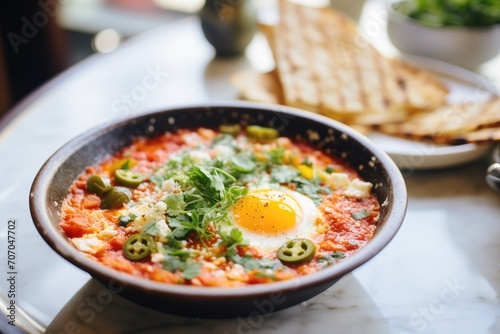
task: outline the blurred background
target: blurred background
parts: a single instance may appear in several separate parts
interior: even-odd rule
[[[0,117],[24,97],[54,76],[95,53],[108,53],[116,49],[124,40],[157,27],[198,13],[205,3],[205,0],[20,0],[10,1],[0,1]],[[442,36],[436,31],[443,30],[447,34],[446,29],[436,29],[429,33],[437,41],[431,44],[428,38],[417,37],[415,29],[429,29],[427,28],[415,28],[415,24],[390,19],[396,15],[389,15],[389,21],[395,29],[389,23],[389,36],[393,43],[387,42],[389,47],[395,46],[403,51],[400,41],[410,45],[412,49],[408,53],[429,56],[418,52],[429,48],[431,53],[442,50],[455,55],[463,53],[463,49],[480,54],[483,47],[469,47],[470,41],[479,41],[475,29],[463,36]],[[288,0],[312,5],[330,5],[343,10],[357,20],[362,10],[364,17],[371,15],[365,29],[368,34],[372,33],[370,24],[387,18],[379,13],[368,13],[364,0]],[[446,0],[455,3],[482,8],[489,8],[489,16],[500,20],[500,0],[462,0],[458,1]],[[496,29],[490,29],[487,44],[500,46],[500,24],[496,24]],[[260,11],[276,4],[277,0],[251,0]],[[445,0],[406,0],[417,4],[424,5],[441,3]],[[481,73],[493,81],[498,80],[497,74],[493,75],[486,67]],[[392,3],[400,0],[366,0],[366,4],[378,2]],[[249,0],[221,0],[231,4]],[[445,54],[445,59],[450,56]],[[465,55],[461,57],[471,58]]]
[[[131,37],[164,24],[173,22],[198,13],[205,3],[205,0],[17,0],[0,2],[0,118],[19,101],[56,75],[75,64],[96,53],[105,53],[112,52],[124,41]],[[348,8],[357,7],[362,8],[366,0],[332,0],[339,6]],[[288,0],[315,6],[330,6],[330,0]],[[277,0],[251,0],[261,10],[277,5]],[[241,0],[223,0],[231,4]]]
[[[0,115],[4,114],[9,108],[35,89],[62,71],[95,53],[112,52],[123,40],[166,23],[181,19],[198,12],[205,0],[17,0],[15,1],[1,1],[0,9]]]
[[[15,104],[28,94],[59,73],[93,54],[112,52],[123,41],[133,36],[167,23],[173,22],[198,13],[205,3],[205,0],[14,0],[16,1],[0,1],[0,118]],[[264,7],[275,4],[278,0],[252,0],[256,6]],[[322,3],[329,3],[329,0],[292,0],[309,4]],[[241,0],[226,0],[231,4]],[[334,0],[347,3],[352,0]],[[365,0],[354,0],[364,3]]]

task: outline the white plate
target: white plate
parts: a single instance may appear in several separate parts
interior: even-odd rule
[[[438,145],[408,140],[379,133],[373,133],[368,136],[391,157],[400,168],[407,170],[418,170],[442,168],[455,166],[476,160],[488,152],[492,145],[484,145],[468,144],[452,146]],[[450,64],[426,58],[414,56],[405,56],[405,60],[431,72],[439,78],[446,84],[450,91],[448,102],[452,103],[465,102],[475,102],[485,100],[496,94],[498,90],[485,78],[472,72]]]

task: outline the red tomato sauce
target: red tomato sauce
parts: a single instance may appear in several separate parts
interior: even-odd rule
[[[359,196],[347,196],[346,188],[334,189],[325,185],[331,178],[331,172],[345,174],[350,181],[359,177],[354,169],[348,166],[340,160],[303,143],[294,143],[291,139],[281,138],[264,143],[247,140],[243,134],[242,145],[252,152],[256,163],[269,163],[270,152],[281,152],[281,164],[301,171],[296,180],[307,178],[310,171],[330,193],[322,195],[321,203],[316,206],[320,216],[315,218],[315,231],[309,238],[314,241],[316,248],[314,257],[311,261],[297,265],[283,265],[271,268],[263,261],[263,267],[252,268],[251,261],[241,264],[231,260],[266,259],[279,263],[276,257],[276,249],[264,249],[250,242],[236,245],[233,259],[226,255],[230,247],[223,242],[216,223],[209,223],[205,232],[210,236],[202,240],[196,233],[190,232],[182,241],[179,249],[190,253],[188,262],[172,268],[173,263],[182,258],[170,249],[166,251],[160,248],[171,247],[167,236],[177,228],[171,225],[172,216],[166,213],[160,214],[158,220],[165,220],[165,225],[157,223],[153,229],[158,234],[151,237],[157,246],[151,255],[139,261],[133,261],[124,256],[124,244],[131,235],[143,232],[144,225],[136,219],[126,224],[120,224],[120,218],[127,215],[140,206],[141,200],[148,198],[149,215],[155,207],[155,203],[161,202],[166,194],[177,194],[183,191],[176,187],[183,181],[163,181],[162,188],[168,188],[168,184],[174,184],[174,189],[160,190],[151,175],[165,168],[164,164],[180,153],[195,151],[201,156],[205,154],[211,159],[217,159],[222,148],[213,146],[213,142],[221,134],[209,128],[168,133],[153,139],[142,138],[95,166],[89,166],[70,187],[68,195],[63,204],[61,212],[62,221],[60,226],[76,248],[89,257],[106,266],[131,275],[165,283],[207,286],[238,286],[273,282],[310,274],[332,265],[362,248],[374,235],[378,221],[380,207],[375,195]],[[116,183],[114,172],[122,166],[127,159],[130,164],[129,168],[145,176],[145,181],[131,191],[130,203],[108,209],[100,209],[102,195],[89,192],[87,188],[87,180],[94,174],[110,179],[112,185]],[[300,188],[301,182],[284,182],[281,186],[296,192]],[[269,168],[254,178],[252,182],[269,176]],[[159,232],[163,225],[171,231],[164,235]],[[173,175],[185,175],[181,172]],[[198,150],[200,146],[207,149]]]

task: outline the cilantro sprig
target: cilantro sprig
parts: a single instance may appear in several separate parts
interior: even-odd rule
[[[222,239],[222,243],[226,248],[226,252],[224,255],[228,256],[232,256],[237,255],[237,247],[242,246],[246,246],[247,244],[243,237],[243,233],[237,228],[232,228],[230,232],[228,233],[221,230],[218,232]]]
[[[318,258],[318,260],[317,260],[319,264],[323,264],[326,267],[334,264],[339,260],[345,258],[345,253],[340,251],[336,251],[328,254],[326,254]]]
[[[351,215],[354,220],[361,220],[361,219],[369,217],[371,215],[371,211],[366,209],[364,209],[359,211],[353,212],[352,211]]]
[[[133,214],[129,214],[127,215],[120,215],[118,219],[118,222],[120,226],[125,227],[130,223],[134,221],[137,217],[137,216]]]
[[[298,192],[308,196],[313,200],[316,205],[320,204],[324,197],[326,195],[331,193],[331,189],[327,186],[322,185],[321,180],[316,177],[310,180],[307,179],[301,176],[299,171],[295,167],[288,165],[277,165],[279,166],[274,166],[271,172],[271,180],[277,183],[282,184],[293,184]]]

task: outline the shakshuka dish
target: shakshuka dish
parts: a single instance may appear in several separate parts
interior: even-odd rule
[[[374,234],[379,217],[380,205],[372,191],[372,184],[364,180],[340,158],[325,153],[305,143],[283,137],[274,129],[252,125],[244,127],[228,124],[216,129],[201,128],[169,132],[154,138],[140,138],[95,166],[89,166],[73,183],[61,209],[61,227],[76,249],[106,266],[134,276],[171,284],[229,287],[286,280],[316,272],[341,261],[363,247]]]

